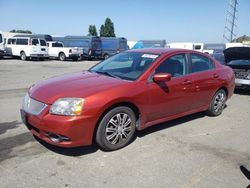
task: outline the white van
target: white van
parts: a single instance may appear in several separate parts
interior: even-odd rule
[[[27,37],[12,37],[7,39],[5,47],[6,51],[6,55],[12,56],[16,56],[21,58],[21,60],[25,60],[29,58],[29,59],[34,58],[44,59],[48,58],[48,48],[46,44],[46,41],[42,39]]]
[[[0,58],[2,58],[4,54],[5,49],[4,44],[3,36],[1,30],[0,32]]]

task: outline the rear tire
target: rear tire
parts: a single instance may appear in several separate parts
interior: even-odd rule
[[[227,96],[225,90],[221,89],[217,91],[213,97],[212,101],[211,102],[207,111],[207,114],[210,116],[217,116],[221,114],[225,106],[225,103],[227,99]]]
[[[65,61],[66,59],[66,57],[64,53],[62,51],[59,55],[59,59],[62,61]]]
[[[96,143],[103,149],[107,151],[111,151],[119,149],[125,146],[130,143],[134,135],[135,130],[136,120],[134,112],[129,108],[124,106],[120,106],[122,107],[117,107],[107,112],[100,122],[97,129],[96,134]]]
[[[20,58],[23,62],[24,61],[27,59],[25,52],[21,52],[20,54]]]

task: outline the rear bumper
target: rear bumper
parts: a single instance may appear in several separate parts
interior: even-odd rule
[[[235,82],[235,86],[238,88],[250,88],[250,80],[242,79],[237,79],[236,77]]]
[[[68,58],[78,58],[82,55],[79,54],[69,54]]]
[[[94,131],[95,127],[95,118],[87,116],[62,116],[49,114],[49,106],[39,115],[33,115],[28,113],[21,109],[21,115],[23,122],[27,127],[33,135],[50,144],[55,145],[61,147],[75,147],[80,146],[91,145]],[[58,135],[68,139],[63,141],[57,142],[51,138],[51,135]]]

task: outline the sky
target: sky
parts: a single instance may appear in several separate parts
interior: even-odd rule
[[[223,35],[226,18],[226,12],[229,0],[119,0],[27,0],[0,0],[0,31],[9,31],[13,29],[26,29],[30,30],[34,33],[39,33],[55,35],[87,35],[89,25],[96,25],[98,32],[100,27],[108,16],[114,23],[116,36],[125,37],[129,40],[141,40],[146,39],[151,40],[155,39],[160,40],[164,39],[168,42],[223,42]],[[247,35],[250,36],[250,0],[239,0],[238,11],[237,32],[237,36]]]

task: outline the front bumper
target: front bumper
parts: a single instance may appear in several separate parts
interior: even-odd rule
[[[49,114],[49,105],[38,115],[33,115],[28,113],[21,109],[21,115],[23,122],[31,132],[34,135],[44,141],[50,144],[62,147],[73,147],[91,145],[94,131],[95,127],[95,118],[88,116],[61,116],[57,115]],[[50,135],[59,135],[68,139],[59,141],[61,142],[56,142],[52,139],[51,139]]]

